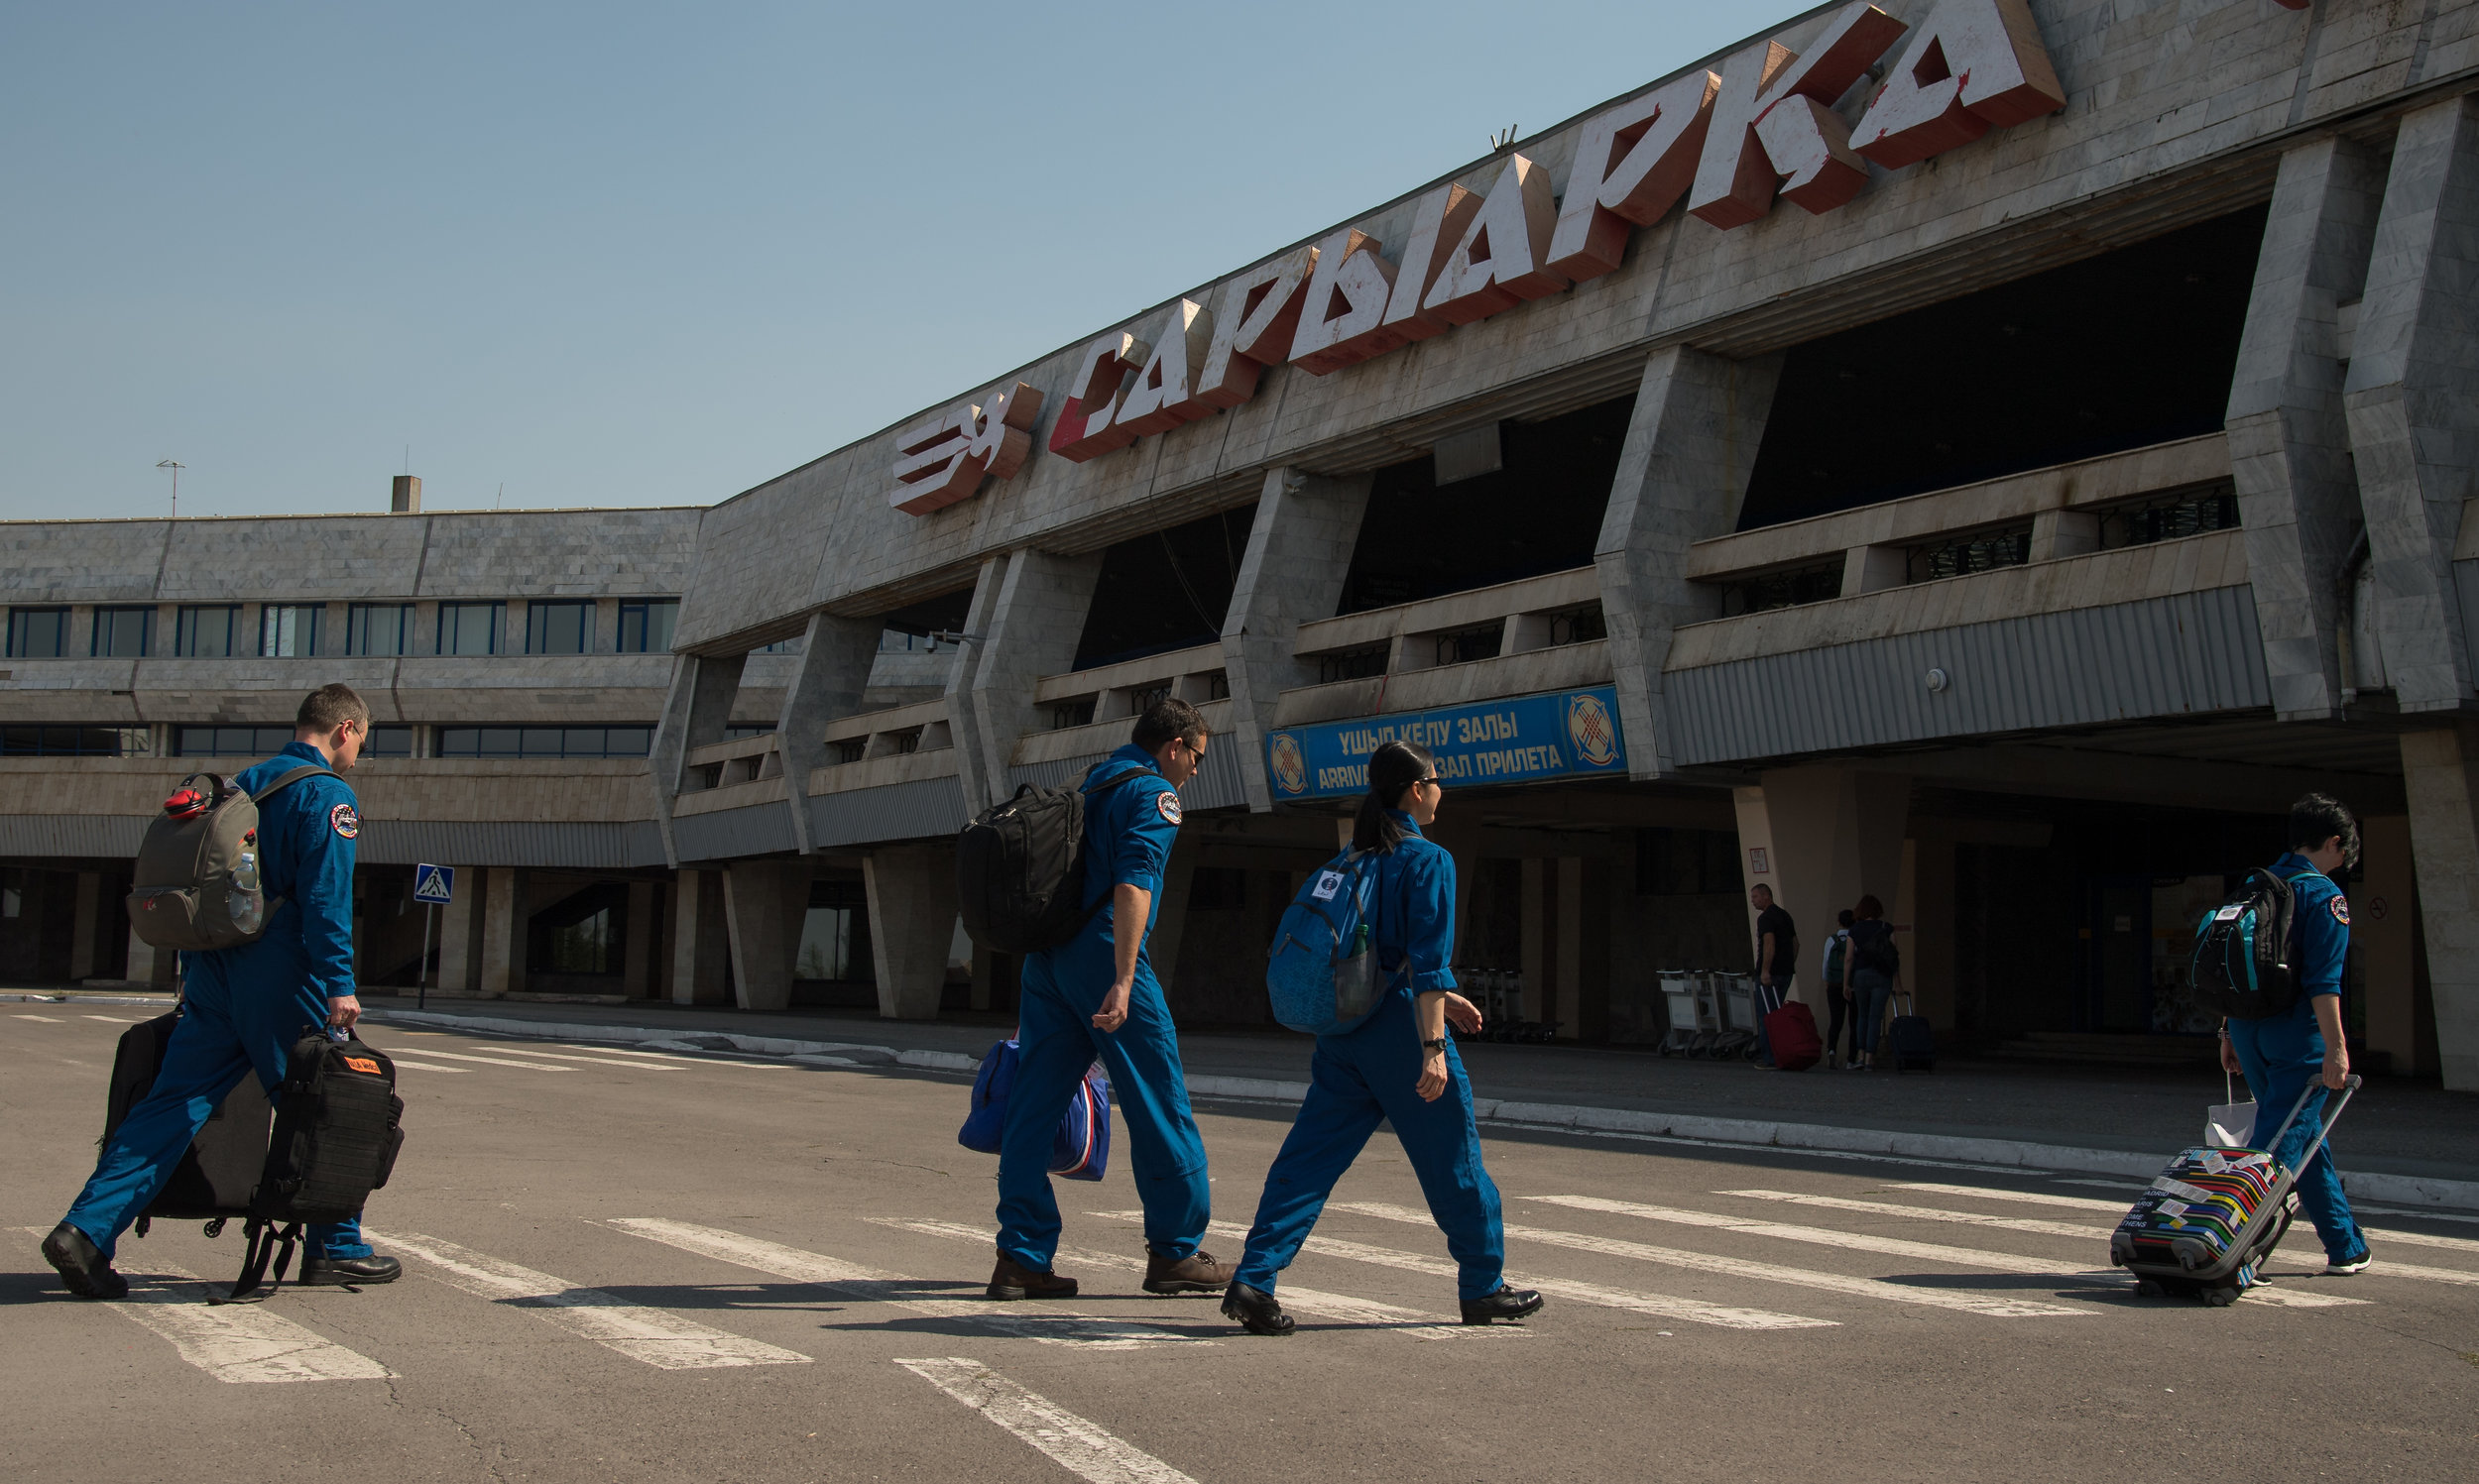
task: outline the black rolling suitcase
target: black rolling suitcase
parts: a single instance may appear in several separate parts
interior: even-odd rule
[[[252,1192],[265,1165],[271,1119],[271,1105],[255,1075],[248,1075],[213,1112],[166,1185],[141,1215],[135,1232],[143,1238],[153,1218],[205,1220],[213,1235],[227,1218],[248,1216]],[[105,1134],[106,1140],[152,1087],[182,1010],[129,1027],[119,1040],[109,1090]]]
[[[1934,1071],[1936,1059],[1935,1039],[1929,1019],[1914,1012],[1916,1007],[1910,995],[1897,991],[1893,999],[1898,1012],[1888,1024],[1885,1035],[1885,1053],[1897,1073]]]

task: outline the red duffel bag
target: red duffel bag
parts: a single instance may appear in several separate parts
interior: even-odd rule
[[[1804,1071],[1818,1064],[1823,1057],[1824,1047],[1813,1015],[1807,1004],[1794,1000],[1765,1016],[1764,1023],[1773,1059],[1777,1068],[1783,1071]]]

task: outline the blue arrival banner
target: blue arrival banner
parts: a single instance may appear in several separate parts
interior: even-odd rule
[[[1626,761],[1612,687],[1602,687],[1402,715],[1285,728],[1266,738],[1268,770],[1276,799],[1340,798],[1365,792],[1367,759],[1381,744],[1398,740],[1424,745],[1437,757],[1437,773],[1451,785],[1506,784],[1624,772]]]

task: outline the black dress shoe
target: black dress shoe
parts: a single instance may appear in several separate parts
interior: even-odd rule
[[[1288,1336],[1294,1331],[1294,1321],[1283,1312],[1275,1296],[1235,1280],[1230,1284],[1221,1307],[1222,1314],[1240,1323],[1248,1333],[1276,1337]]]
[[[67,1291],[78,1297],[101,1300],[117,1300],[126,1296],[129,1285],[83,1231],[63,1221],[42,1240],[42,1255],[59,1274]]]
[[[1498,1319],[1518,1319],[1534,1314],[1544,1307],[1545,1299],[1537,1292],[1503,1286],[1496,1291],[1477,1300],[1466,1300],[1461,1303],[1462,1321],[1466,1324],[1486,1324]]]
[[[378,1255],[356,1258],[334,1258],[305,1253],[297,1283],[310,1286],[372,1285],[392,1282],[402,1275],[401,1263],[393,1257]]]

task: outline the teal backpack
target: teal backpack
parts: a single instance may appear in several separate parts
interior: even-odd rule
[[[1381,986],[1370,908],[1377,876],[1375,852],[1346,850],[1311,876],[1280,921],[1268,958],[1267,986],[1275,1019],[1288,1028],[1315,1035],[1345,1033],[1367,1019],[1378,1006]]]

